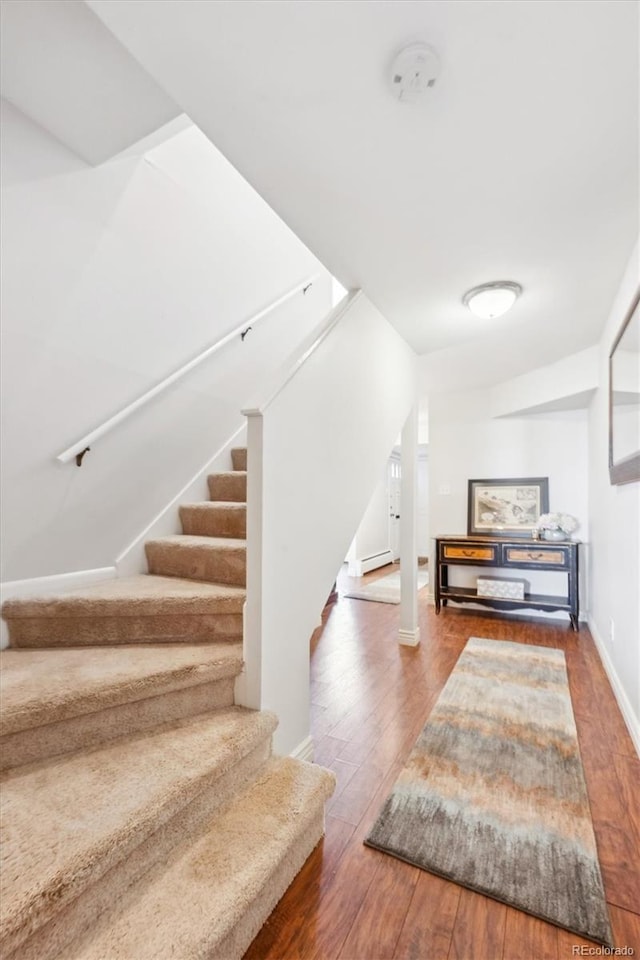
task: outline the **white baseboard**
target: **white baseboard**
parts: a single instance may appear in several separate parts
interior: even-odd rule
[[[590,631],[611,685],[617,702],[637,752],[640,758],[640,720],[635,714],[627,695],[621,683],[604,642],[593,619],[590,615],[587,620]]]
[[[420,628],[418,627],[413,630],[409,630],[400,628],[398,632],[398,642],[403,645],[416,647],[420,642]]]
[[[290,754],[290,756],[297,759],[309,762],[313,762],[313,742],[311,736],[307,736]]]
[[[145,548],[146,541],[172,535],[180,532],[178,507],[183,503],[203,501],[209,498],[207,483],[208,474],[217,470],[230,470],[230,450],[242,442],[242,435],[247,432],[245,422],[234,433],[214,454],[210,459],[120,554],[116,559],[117,576],[122,577],[135,575],[147,571]]]
[[[98,582],[115,578],[117,574],[115,566],[76,571],[66,573],[13,581],[6,581],[0,584],[0,603],[9,600],[41,595],[49,596],[60,594]],[[0,628],[0,650],[8,647],[8,628],[6,622],[2,620]]]
[[[377,554],[370,556],[349,561],[349,565],[348,572],[349,576],[360,577],[369,572],[382,566],[388,565],[393,562],[394,558],[391,550],[384,550]]]

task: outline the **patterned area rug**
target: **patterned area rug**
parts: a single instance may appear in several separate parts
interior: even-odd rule
[[[400,604],[400,570],[396,571],[378,579],[357,590],[352,590],[344,595],[345,597],[394,604]],[[420,568],[418,572],[418,591],[429,583],[428,570]]]
[[[470,638],[410,756],[365,843],[446,878],[602,944],[613,945],[567,679],[564,655],[560,650],[478,638]]]

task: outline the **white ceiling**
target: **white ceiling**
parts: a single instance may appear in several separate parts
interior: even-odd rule
[[[89,6],[166,92],[201,128],[346,287],[361,287],[424,358],[423,367],[438,385],[501,381],[596,342],[638,232],[638,3],[631,0],[241,0],[87,0]],[[443,72],[426,102],[414,106],[398,104],[389,92],[388,75],[394,55],[405,43],[420,39],[432,44],[440,54]],[[460,302],[469,286],[496,279],[517,280],[525,290],[512,312],[495,321],[477,321]]]
[[[638,231],[638,7],[635,0],[414,0],[242,0],[166,0],[162,4],[143,0],[90,0],[91,6],[346,287],[360,286],[420,354],[464,344],[486,379],[500,379],[596,342]],[[389,93],[388,74],[393,55],[406,41],[425,40],[439,51],[444,69],[427,103],[416,106],[398,104]],[[525,293],[510,315],[490,323],[475,320],[459,300],[468,287],[495,279],[516,279]]]
[[[2,96],[90,164],[98,164],[113,156],[178,115],[181,111],[127,52],[82,0],[1,0]]]

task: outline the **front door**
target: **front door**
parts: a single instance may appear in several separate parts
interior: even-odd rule
[[[389,459],[388,472],[389,529],[389,545],[394,561],[398,560],[400,555],[400,516],[401,494],[401,467],[399,459],[393,456]]]

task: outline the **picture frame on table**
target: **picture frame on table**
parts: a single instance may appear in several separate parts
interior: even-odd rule
[[[543,477],[520,478],[470,479],[468,483],[468,527],[467,532],[469,536],[496,537],[514,537],[531,538],[541,515],[548,512],[549,504],[548,477]]]

